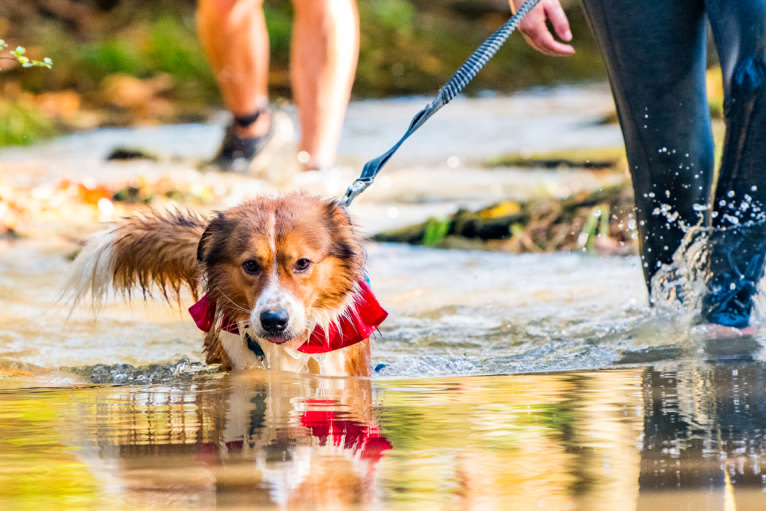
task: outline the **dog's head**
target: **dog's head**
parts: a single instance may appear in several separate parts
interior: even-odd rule
[[[198,257],[205,275],[207,292],[228,317],[236,321],[247,321],[257,336],[279,344],[295,341],[290,346],[295,347],[304,341],[311,323],[323,324],[336,319],[349,302],[362,272],[364,257],[361,241],[344,209],[333,201],[299,194],[291,194],[275,198],[260,198],[222,212],[208,225],[198,245]]]

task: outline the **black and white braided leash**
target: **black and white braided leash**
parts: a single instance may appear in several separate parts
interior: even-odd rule
[[[409,127],[402,137],[388,151],[366,163],[359,178],[355,180],[347,190],[343,198],[338,202],[346,208],[355,198],[371,185],[382,168],[405,141],[433,115],[441,108],[450,102],[466,87],[506,41],[526,15],[538,4],[541,0],[527,0],[509,20],[496,31],[475,51],[440,90],[430,104],[417,113],[412,120]]]

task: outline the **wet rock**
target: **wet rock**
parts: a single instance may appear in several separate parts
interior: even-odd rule
[[[624,147],[589,148],[572,148],[574,149],[526,154],[522,153],[502,155],[489,160],[486,164],[491,167],[505,167],[509,166],[518,167],[545,168],[583,168],[600,170],[605,169],[620,169],[626,167],[627,162]]]
[[[446,218],[430,219],[425,222],[379,233],[372,238],[377,241],[400,242],[444,248],[456,247],[465,248],[470,244],[474,249],[481,243],[481,248],[513,252],[541,252],[563,250],[583,250],[616,255],[634,254],[637,248],[633,235],[632,212],[633,208],[632,189],[625,183],[595,191],[576,194],[564,200],[550,199],[540,199],[523,202],[507,201],[477,211],[461,210]],[[471,241],[464,243],[456,243],[459,238]]]
[[[126,147],[117,147],[110,152],[106,157],[106,161],[144,160],[157,161],[158,159],[157,155],[143,149]]]
[[[675,345],[649,347],[642,349],[623,352],[619,360],[616,361],[617,364],[647,364],[665,360],[677,360],[686,354],[688,350],[684,350],[680,345]]]

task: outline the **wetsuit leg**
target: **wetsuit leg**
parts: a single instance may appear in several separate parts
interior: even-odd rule
[[[712,231],[709,246],[709,266],[707,276],[708,294],[703,299],[703,316],[709,321],[730,326],[743,327],[748,325],[757,284],[763,275],[766,250],[766,0],[707,0],[707,10],[723,72],[725,97],[724,110],[726,133],[720,170],[713,206]]]
[[[705,86],[706,42],[706,25],[703,0],[671,0],[664,2],[641,0],[583,0],[587,17],[605,60],[623,134],[634,187],[641,254],[647,286],[661,264],[670,263],[685,234],[684,225],[695,225],[706,219],[695,205],[708,206],[713,178],[713,140]]]

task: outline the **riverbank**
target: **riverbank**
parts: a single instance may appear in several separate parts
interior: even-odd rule
[[[202,121],[222,102],[196,33],[194,3],[171,0],[152,2],[31,0],[27,2],[7,2],[0,7],[0,36],[14,48],[22,44],[32,58],[50,57],[54,63],[52,70],[20,69],[0,59],[0,112],[5,122],[0,122],[0,144],[32,144],[56,132],[150,123],[159,124]],[[360,54],[353,95],[358,99],[433,93],[489,34],[506,21],[510,13],[507,2],[492,0],[464,1],[378,0],[358,3],[361,28]],[[466,92],[474,95],[486,90],[508,93],[535,86],[599,80],[606,76],[579,6],[565,1],[579,49],[573,58],[554,60],[533,51],[518,37],[513,37]],[[271,47],[269,85],[272,102],[290,98],[289,50],[292,30],[292,2],[264,2]]]
[[[260,175],[225,174],[204,170],[201,164],[214,153],[222,135],[225,116],[210,123],[100,130],[67,136],[30,148],[0,150],[0,205],[5,206],[4,223],[22,237],[48,236],[54,233],[80,234],[93,228],[93,222],[117,217],[136,206],[135,202],[148,202],[159,207],[170,203],[209,210],[234,204],[251,195],[304,188],[321,194],[340,195],[358,174],[364,162],[387,149],[400,136],[412,114],[421,108],[426,98],[415,97],[386,100],[365,100],[351,105],[339,148],[340,168],[323,174],[295,174],[294,159],[295,130],[287,129],[269,161],[261,162],[269,171]],[[477,98],[458,98],[418,132],[392,160],[374,186],[354,203],[353,212],[367,234],[452,213],[461,207],[474,208],[509,199],[559,198],[624,181],[621,171],[602,171],[580,168],[531,170],[515,167],[486,167],[485,162],[500,154],[620,145],[621,139],[617,126],[595,122],[611,110],[611,99],[605,85],[534,90],[510,96],[493,95]],[[116,147],[138,148],[155,155],[157,159],[106,160]],[[285,117],[295,114],[288,108]]]

